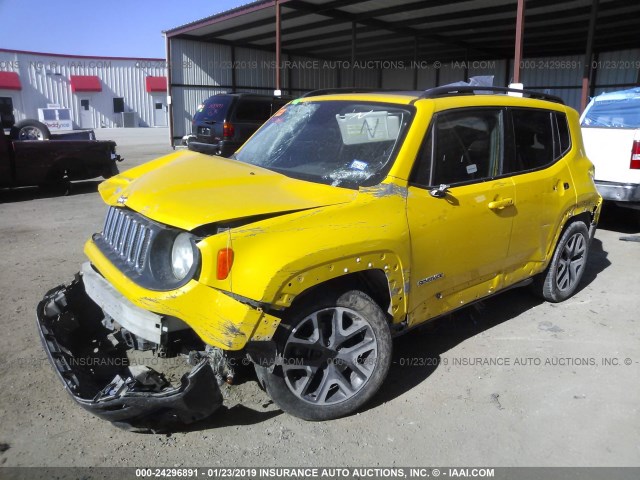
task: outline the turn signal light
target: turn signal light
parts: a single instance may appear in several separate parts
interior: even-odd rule
[[[233,264],[234,258],[234,251],[230,248],[225,248],[218,251],[217,260],[217,280],[223,280],[227,278],[229,274]]]

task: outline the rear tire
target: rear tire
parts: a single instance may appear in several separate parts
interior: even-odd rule
[[[11,128],[10,137],[15,140],[48,140],[50,137],[50,131],[46,125],[36,120],[30,119],[19,122]]]
[[[373,397],[384,381],[391,363],[392,341],[385,315],[378,305],[367,295],[361,291],[353,290],[338,296],[327,293],[323,299],[315,298],[295,308],[288,322],[290,328],[283,328],[278,339],[279,351],[282,355],[282,365],[276,365],[272,372],[263,366],[256,365],[258,378],[275,403],[284,411],[305,420],[320,421],[338,418],[353,413]]]
[[[575,292],[583,276],[586,266],[590,244],[589,230],[583,221],[574,221],[568,225],[559,240],[550,263],[546,270],[535,280],[533,286],[536,293],[547,301],[555,303],[563,301],[572,296]]]

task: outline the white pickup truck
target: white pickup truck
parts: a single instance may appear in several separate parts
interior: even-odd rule
[[[581,118],[582,133],[587,155],[595,166],[595,183],[599,192],[605,200],[613,201],[620,206],[634,208],[640,210],[640,86],[633,89],[602,94],[593,98],[584,111]]]

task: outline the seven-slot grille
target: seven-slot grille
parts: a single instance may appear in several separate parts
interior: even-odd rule
[[[112,253],[116,255],[128,265],[140,272],[143,270],[147,252],[152,234],[152,229],[138,218],[137,214],[121,208],[110,207],[108,211],[102,235],[105,243],[112,248]]]

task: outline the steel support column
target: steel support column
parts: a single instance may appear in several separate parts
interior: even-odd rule
[[[275,4],[276,14],[276,61],[275,84],[275,90],[281,90],[281,13],[280,0],[276,0]]]
[[[520,67],[523,51],[523,41],[525,9],[525,5],[524,0],[518,0],[517,9],[516,30],[515,49],[513,71],[513,83],[520,83]]]
[[[352,31],[351,54],[351,87],[355,87],[355,72],[356,50],[356,23],[352,21]]]
[[[235,94],[236,90],[236,56],[235,45],[231,45],[231,78],[232,90]]]
[[[584,111],[587,104],[590,88],[590,81],[592,74],[592,63],[593,49],[599,0],[593,0],[590,19],[585,56],[585,63],[583,71],[580,112]]]
[[[172,67],[171,58],[170,41],[169,37],[165,33],[165,43],[167,66],[167,98],[168,116],[169,132],[171,147],[175,149],[174,140],[173,138],[174,134],[173,113],[172,88]]]
[[[413,59],[414,63],[413,68],[413,90],[418,90],[418,62],[419,42],[419,38],[414,36],[414,46]]]

